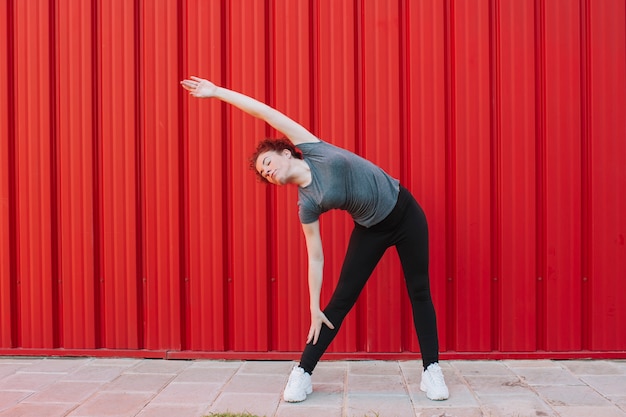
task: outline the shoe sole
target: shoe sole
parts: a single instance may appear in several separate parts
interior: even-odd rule
[[[434,398],[428,395],[428,392],[426,388],[423,384],[420,384],[420,390],[426,393],[427,398],[428,398],[433,401],[443,401],[448,399],[450,395],[443,397],[444,396],[440,397]]]
[[[284,397],[283,398],[285,402],[295,403],[304,401],[305,399],[306,401],[307,396],[311,394],[313,390],[312,391],[312,387],[310,387],[305,390],[305,394],[303,398],[300,399],[300,398],[295,399],[291,398],[288,399]]]

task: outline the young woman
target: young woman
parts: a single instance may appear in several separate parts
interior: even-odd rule
[[[428,233],[425,215],[413,196],[394,178],[377,166],[355,154],[320,140],[305,128],[282,113],[246,95],[220,87],[204,79],[193,77],[180,83],[195,97],[213,97],[235,106],[247,113],[264,121],[285,135],[287,139],[261,141],[251,160],[252,166],[263,180],[275,185],[293,184],[298,186],[299,212],[308,252],[308,277],[310,300],[311,322],[305,348],[298,366],[294,367],[284,392],[284,401],[295,402],[303,401],[312,391],[311,375],[321,357],[335,336],[346,315],[355,303],[366,282],[387,248],[395,246],[400,258],[413,311],[414,323],[420,346],[424,370],[420,387],[431,400],[446,400],[449,394],[438,360],[438,339],[435,312],[430,293],[428,269]],[[343,209],[351,215],[355,223],[338,282],[330,301],[323,311],[320,305],[323,265],[323,254],[319,222],[320,214],[332,209]]]

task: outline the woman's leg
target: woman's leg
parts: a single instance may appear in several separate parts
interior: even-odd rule
[[[438,362],[438,355],[439,351],[436,315],[431,296],[429,280],[429,261],[428,230],[426,218],[423,211],[413,197],[407,205],[402,227],[398,229],[401,235],[396,246],[402,265],[410,300],[412,305],[414,324],[420,346],[423,363],[425,369],[432,363]]]
[[[306,372],[311,373],[337,333],[345,317],[356,302],[358,297],[375,267],[389,245],[385,235],[373,232],[361,226],[356,225],[352,233],[338,282],[330,301],[323,312],[334,326],[334,331],[323,324],[318,341],[315,345],[311,343],[307,344],[301,358],[300,365]]]

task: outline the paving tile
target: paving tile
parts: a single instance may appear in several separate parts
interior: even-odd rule
[[[173,382],[166,386],[151,402],[151,404],[187,405],[192,404],[198,404],[206,406],[213,402],[220,392],[221,388],[221,384],[209,383],[182,382],[182,383]]]
[[[557,417],[557,415],[551,407],[531,393],[527,395],[489,395],[481,397],[482,406],[485,411],[487,416],[510,417]]]
[[[317,383],[313,382],[313,394],[318,393],[335,394],[342,397],[345,390],[343,383]]]
[[[551,360],[504,360],[500,361],[505,365],[510,368],[524,368],[528,367],[533,368],[561,368],[558,362]]]
[[[177,374],[191,365],[191,361],[181,360],[173,360],[151,359],[147,359],[140,362],[126,371],[126,373],[132,373],[149,374],[153,373],[162,374]]]
[[[227,412],[236,413],[249,413],[254,415],[272,417],[275,413],[278,407],[280,397],[276,394],[244,393],[227,393],[221,394],[214,403],[208,409],[204,411],[203,415],[214,413],[223,413]]]
[[[278,361],[251,361],[243,363],[239,369],[238,374],[243,374],[275,375],[284,375],[288,376],[296,363],[285,361],[284,362]]]
[[[0,411],[1,411],[14,406],[19,402],[23,400],[33,394],[33,392],[25,391],[0,391]]]
[[[85,400],[99,389],[103,384],[96,382],[72,382],[58,381],[48,386],[44,389],[32,395],[22,402],[29,403],[73,403],[77,404]]]
[[[316,406],[312,407],[304,406],[304,403],[297,403],[293,404],[289,403],[282,403],[279,407],[275,416],[278,417],[343,417],[342,410],[341,408],[327,406]]]
[[[60,379],[65,374],[53,373],[24,373],[20,372],[0,379],[0,391],[4,390],[13,391],[36,391]]]
[[[601,407],[575,406],[569,407],[555,406],[554,409],[558,412],[560,417],[587,417],[591,416],[604,417],[626,417],[626,413],[623,411],[616,407]]]
[[[400,367],[396,361],[357,361],[353,362],[348,362],[348,371],[349,375],[400,375],[401,373]]]
[[[93,363],[89,363],[62,377],[61,380],[68,381],[80,381],[103,382],[109,382],[120,376],[127,368],[126,366],[114,365],[98,365]]]
[[[94,366],[107,366],[124,367],[129,368],[141,363],[144,359],[122,358],[93,358],[89,365]]]
[[[622,394],[624,395],[617,396],[613,396],[611,399],[612,402],[618,406],[621,410],[626,411],[626,395]]]
[[[318,365],[312,374],[312,378],[313,384],[334,383],[338,383],[342,384],[345,382],[347,374],[348,365],[340,366],[335,365],[333,366],[326,366]]]
[[[150,392],[155,393],[159,391],[173,379],[173,375],[169,374],[122,374],[115,380],[102,386],[102,391],[144,392]]]
[[[513,369],[520,378],[527,384],[532,386],[549,385],[585,385],[582,381],[566,369],[559,367],[542,367],[540,368],[530,367],[524,368],[515,368]]]
[[[9,363],[0,363],[0,379],[9,375],[15,374],[25,367],[28,366],[23,364]]]
[[[91,359],[83,358],[47,358],[39,361],[36,361],[21,369],[20,372],[47,373],[68,373],[88,363]]]
[[[223,387],[224,392],[245,394],[248,393],[260,393],[264,394],[273,393],[282,393],[287,382],[288,375],[281,376],[268,375],[254,375],[256,374],[243,375],[238,373]]]
[[[461,407],[433,408],[429,408],[421,409],[418,408],[415,415],[417,417],[484,417],[482,410],[478,407],[463,408]]]
[[[348,382],[348,387],[347,391],[351,394],[365,394],[372,393],[406,395],[408,395],[406,388],[400,375],[349,375],[347,380]]]
[[[365,416],[396,417],[415,417],[415,411],[408,396],[406,395],[378,395],[372,394],[368,395],[356,394],[348,394],[346,398],[346,404],[347,416],[354,416],[358,417]]]
[[[344,399],[344,392],[343,387],[338,385],[327,384],[325,385],[314,385],[312,394],[308,395],[306,401],[302,403],[306,406],[318,406],[316,407],[325,406],[333,406],[341,409]],[[283,401],[282,404],[291,404]]]
[[[278,408],[277,416],[288,417],[326,417],[341,417],[342,413],[344,394],[343,385],[339,384],[320,384],[314,385],[313,393],[308,396],[305,402],[297,403],[290,403],[281,401]]]
[[[224,360],[195,360],[191,362],[189,369],[190,368],[224,368],[239,369],[244,363],[244,361]]]
[[[61,417],[66,416],[67,412],[76,405],[70,404],[25,404],[21,403],[7,410],[0,412],[0,417]]]
[[[150,403],[137,414],[137,417],[198,417],[203,416],[202,412],[204,407],[200,405],[176,405],[178,406],[170,405],[154,405]]]
[[[189,367],[178,374],[173,381],[178,382],[193,382],[216,383],[223,384],[233,377],[237,370],[236,368],[223,368],[201,367],[203,368],[195,367]]]
[[[559,361],[560,364],[571,371],[574,375],[616,375],[624,372],[620,369],[619,365],[612,361],[594,360],[566,360],[564,361]]]
[[[588,386],[538,386],[534,389],[552,406],[609,406],[611,403]]]
[[[626,375],[592,375],[587,376],[582,376],[580,379],[592,387],[602,395],[607,397],[620,396],[626,394]]]
[[[465,376],[474,375],[488,376],[509,375],[513,375],[512,371],[501,361],[455,361],[451,364],[461,374]]]
[[[517,394],[521,395],[529,393],[533,393],[529,386],[522,381],[515,374],[510,376],[466,376],[465,378],[471,390],[475,392],[480,397],[484,395],[512,395]]]
[[[91,397],[77,408],[67,415],[70,417],[127,417],[136,415],[148,402],[151,398],[153,394],[142,392],[127,393],[119,392],[100,392]]]

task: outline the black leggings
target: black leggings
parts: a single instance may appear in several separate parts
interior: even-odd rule
[[[428,229],[424,212],[408,190],[401,186],[397,203],[393,210],[383,221],[369,228],[356,224],[351,236],[337,286],[324,313],[334,326],[334,331],[323,324],[317,344],[307,343],[299,364],[306,372],[311,373],[337,333],[345,317],[353,306],[371,274],[388,247],[395,246],[399,255],[412,307],[414,324],[419,342],[424,368],[438,360],[438,338],[435,312],[430,293],[428,267],[429,256],[428,247]]]

